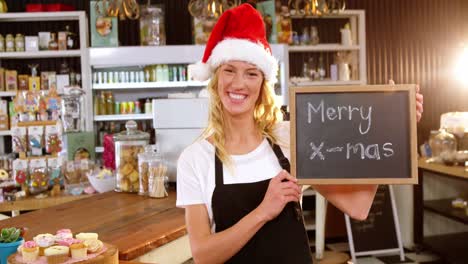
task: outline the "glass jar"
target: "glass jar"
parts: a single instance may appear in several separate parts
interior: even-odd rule
[[[431,147],[432,151],[432,156],[441,159],[445,164],[450,165],[454,163],[456,158],[457,148],[457,141],[454,135],[450,133],[443,129],[440,129],[437,134],[431,132],[431,137],[429,143]]]
[[[78,88],[71,88],[68,94],[62,96],[62,108],[61,106],[62,114],[62,119],[64,130],[64,132],[80,132],[82,127],[81,112],[81,104],[82,98],[84,93],[82,89]]]
[[[4,36],[0,34],[0,52],[4,52],[5,50],[5,38],[3,37]]]
[[[167,191],[168,185],[167,166],[163,159],[155,160],[149,163],[149,168],[148,191],[148,196],[155,198],[163,198],[169,196]]]
[[[24,52],[25,50],[25,40],[23,35],[18,33],[15,38],[15,48],[16,52]]]
[[[166,44],[165,26],[164,19],[164,15],[163,11],[161,7],[151,6],[147,6],[141,9],[140,26],[140,41],[141,45],[146,46],[157,46]]]
[[[15,50],[15,45],[14,41],[15,42],[14,38],[12,34],[7,34],[5,39],[5,43],[6,51],[9,52],[14,52]]]
[[[116,177],[116,191],[121,192],[138,192],[139,190],[138,154],[144,152],[144,147],[148,145],[150,136],[148,133],[137,130],[137,125],[135,121],[131,120],[125,123],[126,130],[120,133],[114,134],[116,170],[117,170]]]
[[[149,169],[150,163],[159,161],[162,159],[159,153],[156,152],[156,146],[154,145],[149,145],[145,147],[145,151],[144,152],[139,154],[138,157],[139,180],[139,195],[148,195],[149,178],[149,174],[150,170]]]

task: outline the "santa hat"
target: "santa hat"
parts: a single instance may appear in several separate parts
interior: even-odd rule
[[[211,78],[217,67],[228,61],[235,60],[244,61],[256,65],[264,74],[266,80],[273,84],[277,81],[276,77],[278,68],[278,62],[272,55],[271,49],[266,39],[266,35],[264,23],[260,13],[249,4],[242,4],[237,7],[228,10],[223,13],[214,27],[207,43],[202,61],[189,66],[190,73],[194,80],[201,81],[205,81]]]

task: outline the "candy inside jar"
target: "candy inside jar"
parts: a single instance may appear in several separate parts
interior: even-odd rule
[[[168,186],[167,167],[164,161],[162,160],[156,160],[149,163],[149,169],[148,192],[148,196],[156,198],[163,198],[168,196],[167,188]]]
[[[145,152],[141,153],[138,155],[139,177],[139,190],[138,194],[141,195],[148,195],[149,178],[150,168],[150,163],[156,161],[161,160],[161,158],[160,154],[156,152],[156,146],[154,145],[149,145],[145,147]]]
[[[138,155],[144,151],[144,147],[149,143],[149,133],[138,131],[136,122],[131,120],[126,123],[126,130],[120,133],[114,134],[116,169],[116,191],[123,192],[139,192],[139,178]]]

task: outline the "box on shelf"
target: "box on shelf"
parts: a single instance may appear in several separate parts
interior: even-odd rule
[[[29,90],[32,91],[39,91],[41,88],[41,82],[40,77],[36,76],[30,76],[29,79]]]
[[[42,50],[48,50],[48,46],[50,41],[51,36],[50,32],[40,32],[38,33],[39,39],[39,49]]]
[[[91,40],[91,47],[114,47],[118,46],[118,22],[116,17],[107,17],[99,16],[96,12],[96,8],[91,8],[90,13]],[[96,1],[91,1],[90,6],[93,7],[96,5]],[[100,7],[102,10],[102,2],[99,2]]]
[[[16,91],[18,87],[17,84],[17,71],[15,70],[6,70],[5,73],[5,85],[6,91]]]
[[[95,138],[93,132],[78,132],[74,133],[68,133],[64,134],[63,143],[64,141],[64,148],[67,154],[67,160],[74,160],[87,158],[93,160],[95,159]]]
[[[0,91],[4,91],[5,89],[5,70],[4,68],[0,68]]]
[[[18,76],[18,90],[28,90],[29,76],[30,75],[25,74],[21,74],[19,75]]]
[[[56,83],[57,91],[60,95],[61,94],[64,92],[65,88],[66,87],[70,85],[70,81],[69,76],[68,74],[59,74],[57,75],[56,76]]]
[[[7,113],[8,103],[6,100],[0,100],[0,130],[3,131],[8,130],[9,128],[8,111]]]
[[[67,48],[67,32],[66,32],[60,31],[62,32],[58,32],[58,49],[61,50],[66,50]]]
[[[39,49],[39,40],[38,36],[26,36],[25,39],[25,50],[28,51],[38,51]]]

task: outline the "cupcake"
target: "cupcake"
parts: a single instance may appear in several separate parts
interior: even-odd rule
[[[70,238],[63,238],[65,239],[58,240],[56,241],[58,245],[63,246],[70,247],[70,245],[74,243],[81,242],[81,240],[77,241],[76,240],[78,239]]]
[[[80,233],[76,235],[76,238],[83,241],[92,239],[96,239],[97,241],[98,237],[98,234],[96,233]]]
[[[93,239],[87,239],[89,240],[85,240],[84,243],[86,245],[88,253],[96,253],[100,251],[103,247],[103,242],[99,241],[101,240]]]
[[[47,234],[40,234],[34,237],[33,239],[35,243],[39,246],[39,254],[40,256],[44,256],[44,250],[49,247],[54,245],[55,243],[55,239],[56,239],[54,235],[46,233]]]
[[[47,263],[50,264],[55,264],[62,263],[67,261],[69,257],[69,248],[65,246],[51,246],[53,247],[46,248],[44,252],[45,255],[47,259]]]
[[[57,231],[55,236],[56,236],[57,241],[60,240],[62,240],[68,238],[73,238],[73,235],[70,229],[61,229]]]
[[[39,255],[39,248],[35,241],[27,241],[22,245],[21,250],[23,261],[27,263],[36,261]]]
[[[87,257],[87,246],[80,240],[76,239],[70,246],[71,255],[72,259],[83,259]]]

